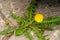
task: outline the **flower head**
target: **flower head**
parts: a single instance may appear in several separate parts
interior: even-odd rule
[[[9,24],[9,21],[7,20],[5,20],[5,24]]]
[[[37,22],[41,23],[43,21],[44,17],[42,14],[37,14],[34,16],[34,20]]]

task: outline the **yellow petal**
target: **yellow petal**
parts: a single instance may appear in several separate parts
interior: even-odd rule
[[[41,14],[36,14],[34,18],[35,21],[40,23],[43,22],[44,16]]]

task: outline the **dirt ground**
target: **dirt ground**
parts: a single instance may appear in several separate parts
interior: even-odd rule
[[[0,31],[1,31],[7,28],[4,21],[6,19],[10,20],[9,21],[11,26],[17,26],[19,24],[15,21],[17,20],[15,20],[9,15],[11,10],[17,15],[21,17],[21,15],[22,17],[25,12],[26,14],[26,9],[30,2],[30,0],[0,0]],[[60,6],[53,6],[49,7],[48,5],[44,4],[40,5],[39,3],[39,6],[37,8],[35,13],[42,13],[45,17],[46,18],[50,16],[60,16]],[[52,31],[45,31],[44,35],[48,34],[49,36],[47,37],[50,37],[50,40],[60,40],[60,25],[57,25],[56,28],[56,30]],[[28,37],[27,39],[24,35],[18,36],[13,35],[8,39],[6,38],[9,36],[2,35],[4,36],[0,35],[0,40],[5,40],[3,39],[7,40],[28,40]],[[38,39],[35,35],[33,35],[35,39],[35,40],[39,40]],[[5,17],[4,19],[2,16],[2,15]],[[31,33],[33,33],[32,31]]]

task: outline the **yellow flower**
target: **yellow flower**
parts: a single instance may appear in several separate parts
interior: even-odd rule
[[[37,14],[34,16],[34,20],[37,22],[41,23],[43,21],[44,17],[42,14]]]
[[[5,20],[5,24],[9,24],[9,21],[7,20]]]

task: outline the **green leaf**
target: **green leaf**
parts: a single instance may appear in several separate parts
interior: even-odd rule
[[[28,39],[29,37],[29,40],[34,40],[33,36],[31,34],[31,30],[29,28],[27,31],[26,29],[25,35]]]
[[[16,22],[21,23],[19,22],[24,22],[24,18],[17,16],[11,11],[10,14],[15,20],[16,18]]]
[[[18,36],[20,35],[23,34],[24,30],[22,29],[20,29],[18,28],[15,33],[17,37]]]
[[[34,31],[36,35],[39,39],[40,40],[46,40],[42,33],[38,31],[39,30],[34,27],[31,27],[33,31]]]
[[[16,22],[21,23],[19,22],[24,22],[24,19],[21,17],[17,17],[16,20]]]
[[[13,33],[14,30],[10,29],[6,29],[2,31],[1,30],[0,35],[4,35],[8,34]]]
[[[26,31],[26,26],[23,24],[22,26],[17,28],[15,34],[17,36],[18,36],[24,33],[25,29]]]
[[[25,33],[24,32],[30,24],[32,24],[33,21],[31,21],[31,22],[26,24],[22,24],[20,28],[17,28],[15,33],[17,36],[23,34],[21,33]]]
[[[48,23],[46,22],[51,23],[59,23],[60,25],[59,21],[60,23],[60,17],[51,17],[53,18],[48,18],[48,19],[43,21],[43,23]]]
[[[36,6],[35,7],[36,0],[31,0],[30,6],[28,7],[27,11],[29,15],[30,21],[32,20],[35,10]]]
[[[51,18],[47,18],[49,19],[45,20],[41,23],[39,23],[37,24],[39,28],[51,30],[54,30],[54,26],[58,25],[59,23],[60,25],[60,17],[53,17]]]

